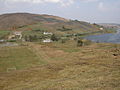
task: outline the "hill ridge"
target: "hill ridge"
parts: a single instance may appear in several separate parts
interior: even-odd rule
[[[38,29],[42,29],[53,32],[61,33],[63,34],[65,32],[70,33],[74,34],[72,33],[88,32],[94,32],[99,30],[99,27],[98,27],[94,25],[83,21],[73,20],[66,19],[58,16],[49,15],[45,14],[39,14],[23,13],[10,13],[8,14],[9,13],[1,15],[0,16],[0,30],[22,30],[24,31],[30,29],[28,30]],[[60,30],[64,28],[63,27],[66,27],[63,29],[67,29],[65,30]]]

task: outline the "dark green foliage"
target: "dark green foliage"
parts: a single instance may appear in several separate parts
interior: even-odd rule
[[[79,47],[80,46],[84,46],[92,44],[92,41],[84,39],[80,39],[78,40],[77,41],[77,46]]]
[[[51,36],[51,40],[54,41],[58,41],[58,37],[54,34]]]
[[[84,42],[82,40],[78,40],[77,42],[77,46],[83,46],[84,44]]]
[[[93,23],[93,25],[98,27],[99,28],[103,27],[102,28],[104,27],[102,26],[95,23]]]
[[[78,20],[73,20],[76,22],[80,23],[80,21]]]
[[[32,32],[44,32],[46,30],[40,29],[33,29]]]
[[[34,34],[33,39],[33,41],[36,41],[38,39],[36,34],[35,36]]]
[[[62,38],[61,43],[66,43],[66,41],[67,40],[63,39]]]
[[[6,40],[9,42],[16,42],[16,40],[12,39],[14,40]]]
[[[32,37],[33,36],[29,35],[29,41],[32,42]]]
[[[29,41],[28,38],[29,40],[28,36],[26,36],[24,37],[25,41]]]
[[[64,25],[62,28],[62,29],[66,29]]]
[[[64,26],[63,25],[62,29],[57,29],[60,31],[71,31],[73,29],[67,28]]]
[[[77,38],[77,37],[75,37],[74,39],[76,42]]]
[[[34,36],[30,35],[28,36],[23,37],[25,38],[25,41],[33,42],[38,40],[38,38],[35,34]]]
[[[99,24],[93,23],[93,25],[97,25]]]
[[[18,28],[23,28],[28,26],[26,25],[21,25],[23,26],[18,26]]]

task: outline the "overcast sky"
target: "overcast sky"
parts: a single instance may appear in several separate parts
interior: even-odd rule
[[[77,19],[81,21],[85,21],[93,23],[93,22],[100,23],[120,23],[120,0],[0,0],[0,14],[8,13],[25,12],[29,13],[46,14],[60,16],[65,18],[72,19]]]

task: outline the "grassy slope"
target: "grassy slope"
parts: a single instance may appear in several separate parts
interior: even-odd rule
[[[14,13],[12,14],[8,14],[0,15],[0,20],[1,18],[0,25],[0,29],[7,30],[15,30],[26,31],[22,33],[24,34],[25,33],[29,34],[33,32],[29,32],[32,30],[38,29],[43,30],[48,32],[52,32],[58,35],[72,34],[81,33],[79,34],[84,33],[86,33],[99,32],[99,30],[101,34],[100,27],[102,27],[98,25],[94,25],[86,22],[75,20],[68,20],[60,17],[49,15],[40,15],[36,14],[22,13]],[[105,33],[112,32],[111,30],[103,30],[102,32]],[[68,30],[64,31],[65,30],[61,31],[61,30],[63,26],[69,30],[67,31]]]
[[[40,23],[32,25],[28,25],[28,26],[22,28],[18,28],[18,30],[31,30],[40,29],[46,31],[55,33],[61,35],[69,33],[69,34],[80,33],[85,33],[99,31],[99,28],[95,26],[91,25],[90,24],[81,22],[81,23],[76,22],[72,21],[74,22],[71,21],[69,25],[69,23],[58,23],[54,24],[44,23]],[[57,29],[62,29],[63,26],[65,26],[66,28],[73,29],[69,31],[60,31]]]
[[[94,25],[84,22],[83,22],[69,21],[71,22],[63,23],[50,24],[48,23],[39,23],[31,25],[26,26],[21,28],[16,29],[19,30],[23,30],[23,35],[33,35],[31,34],[35,35],[40,36],[41,34],[33,32],[35,30],[39,30],[43,31],[50,32],[54,33],[58,35],[75,34],[85,34],[87,35],[91,34],[89,35],[93,34],[97,34],[110,33],[115,33],[115,30],[106,28],[102,31],[103,30],[99,30],[100,26]],[[64,31],[60,31],[59,29],[62,29],[63,25],[65,28],[71,29],[73,30]]]
[[[120,53],[119,48],[120,50],[120,45],[108,44],[93,44],[88,46],[80,47],[76,47],[76,43],[72,41],[71,41],[64,44],[57,43],[43,44],[45,43],[39,44],[35,44],[31,43],[30,42],[28,47],[16,47],[17,52],[22,53],[24,48],[24,52],[24,53],[20,55],[16,55],[16,57],[13,57],[17,60],[20,57],[25,55],[26,59],[24,59],[26,63],[30,61],[28,59],[35,57],[30,55],[32,54],[26,54],[26,49],[25,48],[29,48],[29,52],[33,53],[32,52],[36,55],[37,59],[44,61],[44,63],[42,66],[32,62],[32,64],[34,64],[32,68],[24,69],[17,71],[6,73],[1,73],[0,76],[0,89],[3,90],[9,89],[10,90],[24,90],[22,89],[29,90],[41,90],[39,89],[46,90],[59,90],[63,89],[72,90],[119,90],[120,88],[120,58]],[[8,48],[5,49],[8,54],[10,50],[11,49],[12,50],[14,48],[10,47],[12,48]],[[8,58],[12,58],[12,54],[11,53]],[[118,56],[114,56],[113,54],[118,54]],[[21,62],[19,62],[20,66]],[[11,62],[12,64],[12,61],[8,61]],[[1,49],[4,50],[4,48]],[[21,48],[19,49],[17,49],[17,48]],[[13,52],[15,51],[10,51]]]
[[[0,30],[0,39],[5,38],[8,34],[9,36],[10,31],[2,30]]]
[[[40,60],[39,61],[35,54],[26,47],[25,46],[21,46],[19,47],[1,47],[0,50],[0,72],[7,72],[7,69],[14,68],[16,68],[18,70],[29,67],[33,65],[39,64],[42,63]]]
[[[35,28],[41,27],[41,23],[43,28],[44,26],[44,29],[51,30],[53,31],[59,29],[63,27],[63,25],[69,28],[71,28],[78,31],[79,30],[83,31],[84,30],[89,31],[93,31],[99,29],[97,28],[96,28],[88,23],[80,21],[74,20],[68,20],[57,16],[47,15],[32,14],[26,13],[14,13],[10,14],[6,14],[0,15],[0,20],[1,18],[0,25],[0,29],[11,30],[19,29],[23,30],[24,29],[24,27],[29,26],[34,29]],[[29,28],[25,28],[26,31],[26,29],[30,29]]]

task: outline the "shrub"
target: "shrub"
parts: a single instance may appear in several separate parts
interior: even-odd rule
[[[83,46],[83,44],[84,44],[82,40],[78,40],[77,42],[77,46]]]
[[[12,40],[8,40],[8,42],[16,42],[16,40],[14,39]]]
[[[66,43],[66,41],[67,40],[63,39],[62,38],[61,43]]]
[[[79,39],[77,42],[77,46],[91,45],[89,44],[93,43],[89,40],[83,39]]]
[[[51,40],[54,41],[58,41],[58,37],[54,34],[51,36]]]

